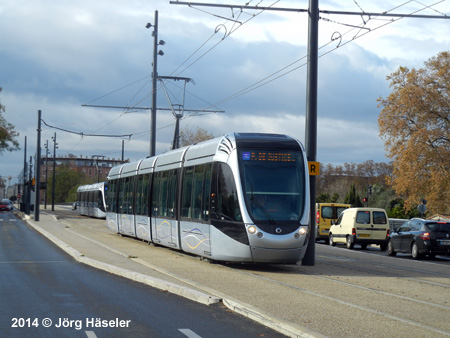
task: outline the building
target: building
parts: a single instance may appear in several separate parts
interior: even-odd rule
[[[79,158],[72,154],[69,154],[64,157],[56,157],[55,159],[52,157],[42,157],[40,172],[40,178],[41,182],[46,182],[51,179],[53,172],[53,166],[55,162],[55,169],[58,170],[58,167],[65,166],[76,171],[81,174],[84,174],[86,178],[90,178],[94,182],[101,182],[106,181],[108,175],[111,168],[124,162],[119,159],[112,158],[112,159],[102,156],[98,156],[96,155],[83,157],[81,154]],[[129,163],[129,160],[124,161]]]

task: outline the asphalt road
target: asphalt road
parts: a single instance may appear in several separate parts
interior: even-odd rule
[[[23,221],[16,218],[12,213],[2,212],[0,216],[0,337],[191,337],[283,337],[283,335],[229,311],[221,305],[205,306],[185,299],[87,266],[77,262],[46,239],[27,226]]]

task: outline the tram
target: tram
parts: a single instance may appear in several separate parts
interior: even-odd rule
[[[79,212],[82,215],[99,218],[106,218],[106,193],[108,184],[109,183],[105,182],[98,183],[89,185],[85,185],[78,187],[77,192],[77,197],[76,208]]]
[[[113,167],[108,175],[108,191],[106,221],[108,228],[120,234],[130,236],[203,257],[212,261],[251,263],[279,263],[294,264],[304,258],[311,230],[310,221],[309,178],[306,157],[303,144],[287,135],[252,133],[232,133],[227,135],[151,157]]]

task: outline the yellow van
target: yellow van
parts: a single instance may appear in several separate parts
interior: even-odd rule
[[[384,209],[376,208],[350,208],[343,211],[340,215],[336,223],[331,226],[329,232],[329,244],[333,246],[337,243],[345,243],[348,249],[353,249],[355,244],[359,244],[364,249],[370,244],[380,245],[380,250],[385,251],[387,247],[387,242],[389,235],[389,223],[387,215]]]
[[[329,240],[329,231],[332,221],[336,221],[342,211],[352,206],[350,204],[328,203],[316,203],[316,240],[324,240],[327,244]]]

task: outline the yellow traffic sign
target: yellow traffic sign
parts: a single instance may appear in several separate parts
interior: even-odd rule
[[[313,176],[320,175],[320,162],[314,162],[310,161],[308,162],[309,170],[309,175],[315,175]]]

